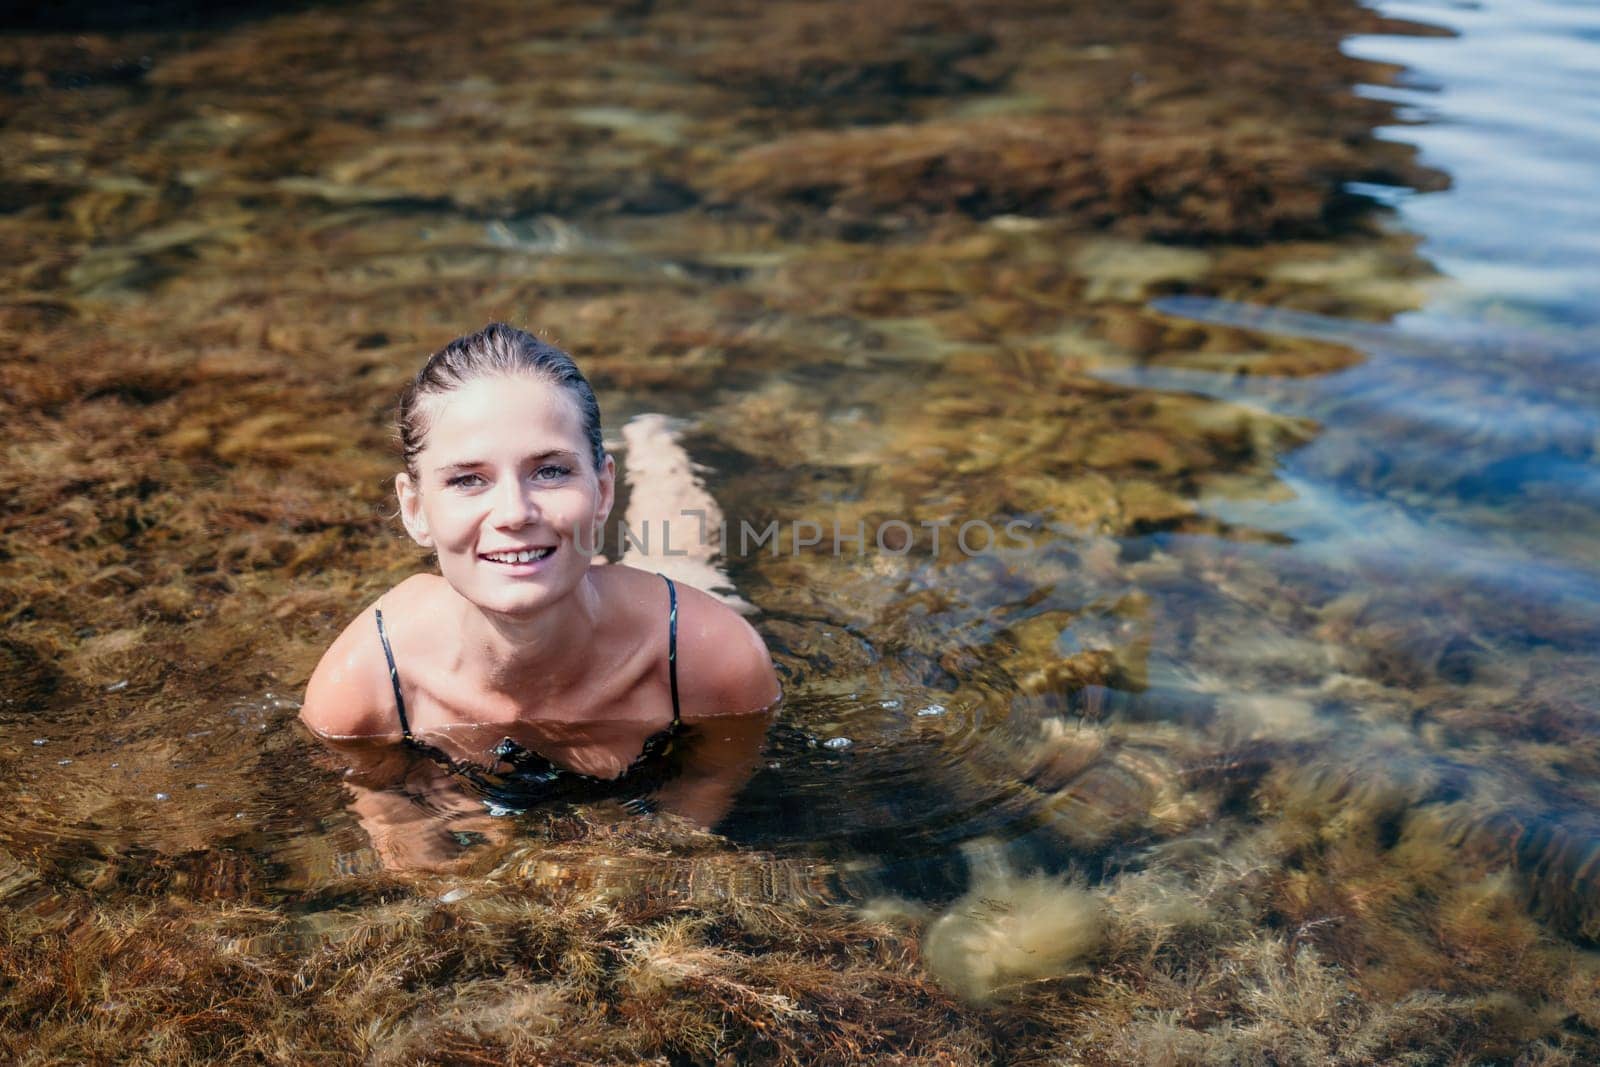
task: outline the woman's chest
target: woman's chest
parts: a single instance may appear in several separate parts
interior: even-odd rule
[[[456,760],[487,768],[505,767],[516,752],[542,757],[556,766],[606,780],[618,777],[633,764],[651,737],[669,726],[674,719],[668,694],[647,669],[615,670],[572,691],[557,694],[509,693],[481,685],[471,685],[447,672],[424,673],[415,686],[412,734]]]

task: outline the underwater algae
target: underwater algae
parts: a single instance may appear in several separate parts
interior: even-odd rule
[[[1164,313],[1158,298],[1188,293],[1377,323],[1425,301],[1432,268],[1348,181],[1434,189],[1444,179],[1372,132],[1393,110],[1348,89],[1395,73],[1339,51],[1345,34],[1405,30],[1351,3],[1209,0],[1090,10],[1002,0],[979,4],[368,4],[298,10],[213,27],[0,35],[0,421],[0,607],[5,819],[0,821],[0,1048],[11,1062],[1350,1063],[1591,1062],[1600,1025],[1594,829],[1568,815],[1595,802],[1593,623],[1535,594],[1399,582],[1381,559],[1287,557],[1285,534],[1207,506],[1293,497],[1281,464],[1329,435],[1328,411],[1223,389],[1158,390],[1111,379],[1118,368],[1314,383],[1374,358],[1358,332],[1319,338]],[[292,721],[296,689],[339,624],[421,561],[388,519],[392,397],[425,351],[487,318],[514,318],[569,348],[594,378],[612,428],[647,410],[691,419],[686,442],[734,519],[1027,518],[1027,549],[965,557],[952,542],[896,553],[758,552],[728,562],[786,674],[787,807],[761,799],[723,837],[598,809],[536,814],[442,871],[385,871]],[[1371,450],[1351,449],[1349,469],[1387,485]]]

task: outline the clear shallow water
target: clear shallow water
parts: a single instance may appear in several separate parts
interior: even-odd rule
[[[1349,54],[1401,66],[1408,72],[1399,85],[1362,91],[1397,104],[1409,125],[1387,129],[1385,135],[1419,146],[1427,160],[1451,173],[1452,189],[1400,202],[1400,219],[1424,238],[1421,249],[1450,281],[1418,314],[1422,319],[1462,312],[1493,321],[1552,323],[1564,329],[1594,326],[1596,286],[1591,271],[1599,250],[1591,191],[1600,160],[1600,114],[1596,101],[1596,64],[1600,57],[1600,16],[1587,4],[1538,2],[1530,4],[1380,4],[1385,14],[1447,27],[1455,36],[1429,39],[1355,36],[1343,46]]]
[[[1201,492],[1197,507],[1234,528],[1269,532],[1290,539],[1264,548],[1185,539],[1124,542],[1124,553],[1172,555],[1198,566],[1264,566],[1311,601],[1345,594],[1380,600],[1395,590],[1426,631],[1442,621],[1455,635],[1422,637],[1426,643],[1461,641],[1472,651],[1459,661],[1419,665],[1448,684],[1542,646],[1573,670],[1584,733],[1592,729],[1596,638],[1600,638],[1600,577],[1594,520],[1600,513],[1600,375],[1594,372],[1600,337],[1593,328],[1598,213],[1582,192],[1600,175],[1594,136],[1595,12],[1582,5],[1516,6],[1382,5],[1384,15],[1449,29],[1447,38],[1357,34],[1343,43],[1347,54],[1398,66],[1397,84],[1359,86],[1358,94],[1398,104],[1406,125],[1380,129],[1380,136],[1419,147],[1422,161],[1450,175],[1449,189],[1423,192],[1357,184],[1395,205],[1391,226],[1422,237],[1417,250],[1439,270],[1418,307],[1382,326],[1202,297],[1156,298],[1150,309],[1179,320],[1241,327],[1257,337],[1306,338],[1354,349],[1362,358],[1349,370],[1305,377],[1192,369],[1162,354],[1096,372],[1106,381],[1211,398],[1315,425],[1307,444],[1279,456],[1272,493]],[[1212,676],[1240,703],[1282,692],[1259,689],[1248,666],[1180,638],[1153,642],[1164,673],[1181,680],[1177,689],[1157,690],[1182,715],[1197,677]],[[1297,698],[1316,708],[1324,729],[1346,729],[1362,708],[1318,694],[1332,679],[1316,675],[1338,657],[1312,655]],[[1590,798],[1581,788],[1556,791],[1554,818],[1586,823]],[[1270,651],[1279,629],[1242,620],[1231,642]],[[1054,851],[1079,863],[1083,856],[1068,844]],[[1418,759],[1458,759],[1459,752],[1436,752]],[[1024,837],[1034,829],[1025,817],[1016,826]],[[1498,767],[1516,780],[1527,771]]]
[[[505,847],[470,846],[445,893],[578,886],[696,903],[748,894],[789,906],[896,896],[934,908],[1023,872],[1071,873],[1103,900],[1116,930],[1144,930],[1153,884],[1191,908],[1241,916],[1232,940],[1192,942],[1210,960],[1241,959],[1251,938],[1310,945],[1350,976],[1349,997],[1389,1005],[1425,988],[1490,997],[1525,976],[1437,977],[1426,960],[1460,958],[1449,895],[1486,878],[1556,945],[1596,936],[1595,710],[1600,709],[1600,419],[1593,296],[1593,14],[1581,6],[1383,7],[1456,36],[1374,31],[1354,8],[1241,21],[1232,7],[1175,13],[881,12],[842,35],[781,4],[758,16],[773,55],[751,63],[744,23],[697,12],[461,9],[444,28],[400,6],[295,12],[176,36],[156,28],[8,41],[6,359],[5,704],[7,901],[48,915],[164,900],[258,906],[295,922],[247,942],[282,964],[393,897],[335,778],[291,725],[299,687],[327,640],[370,597],[421,565],[388,519],[388,404],[424,352],[489,317],[521,320],[570,347],[596,380],[610,427],[643,410],[673,413],[732,522],[908,523],[910,551],[745,550],[727,562],[783,669],[788,698],[760,769],[713,845],[633,847],[644,828],[619,808],[526,816]],[[1021,542],[967,553],[951,534],[969,520],[1027,525]],[[1414,929],[1445,930],[1386,972],[1375,947]],[[1156,955],[1111,951],[1098,973],[1157,975]],[[1183,1018],[1260,1022],[1245,998]],[[1196,53],[1231,72],[1226,82],[1193,73]],[[1150,991],[1145,1023],[1181,1010]],[[1340,188],[1394,205],[1351,205]]]

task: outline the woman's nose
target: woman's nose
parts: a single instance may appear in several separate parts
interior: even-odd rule
[[[496,489],[495,503],[492,518],[498,527],[514,528],[537,521],[540,514],[533,489],[516,477],[505,479]]]

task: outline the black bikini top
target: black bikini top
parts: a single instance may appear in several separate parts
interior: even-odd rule
[[[625,778],[630,786],[641,784],[639,771],[670,751],[673,741],[682,729],[676,663],[677,599],[674,582],[662,574],[669,593],[669,644],[668,659],[673,718],[670,725],[646,740],[638,757],[617,779],[604,779],[565,768],[505,737],[492,751],[497,761],[493,769],[453,758],[442,750],[416,737],[410,730],[395,659],[383,623],[381,609],[375,609],[378,632],[385,653],[404,744],[435,761],[483,795],[492,807],[507,811],[522,810],[536,803],[557,799],[582,799],[603,791],[615,791]]]

